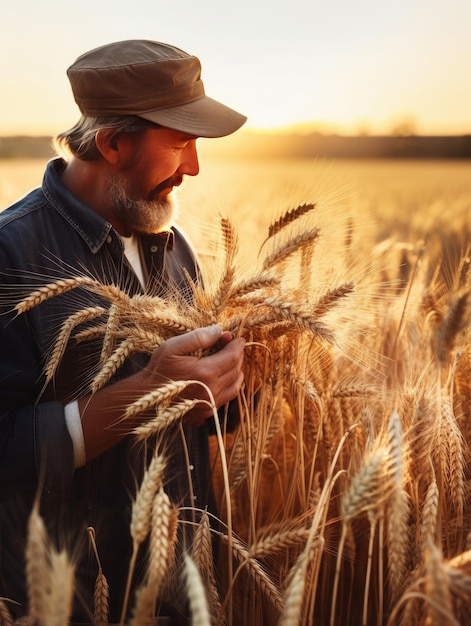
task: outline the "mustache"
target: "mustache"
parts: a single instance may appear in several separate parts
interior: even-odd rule
[[[151,193],[149,198],[150,200],[155,198],[163,191],[172,187],[176,187],[180,185],[183,180],[183,176],[179,175],[175,175],[168,178],[163,181],[153,189]]]

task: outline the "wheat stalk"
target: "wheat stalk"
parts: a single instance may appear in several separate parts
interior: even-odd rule
[[[12,617],[7,607],[6,602],[4,598],[0,598],[0,626],[14,626],[13,618]]]

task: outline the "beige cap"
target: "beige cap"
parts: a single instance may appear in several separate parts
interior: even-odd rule
[[[201,74],[201,65],[199,59],[171,45],[147,40],[127,40],[101,46],[82,55],[69,67],[67,71],[76,103],[84,116],[104,116],[135,115],[155,123],[200,137],[220,137],[231,134],[242,126],[247,118],[236,111],[205,95]]]

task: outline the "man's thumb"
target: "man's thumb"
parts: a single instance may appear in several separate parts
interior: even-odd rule
[[[220,338],[222,334],[222,330],[220,326],[216,324],[209,326],[195,329],[172,339],[172,351],[178,355],[186,355],[194,353],[200,350],[206,350],[212,347]]]

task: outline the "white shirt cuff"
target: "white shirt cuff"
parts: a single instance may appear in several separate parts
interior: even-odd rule
[[[74,461],[75,468],[77,468],[85,465],[86,461],[86,457],[85,448],[82,425],[77,400],[68,404],[64,407],[65,421],[73,443]]]

